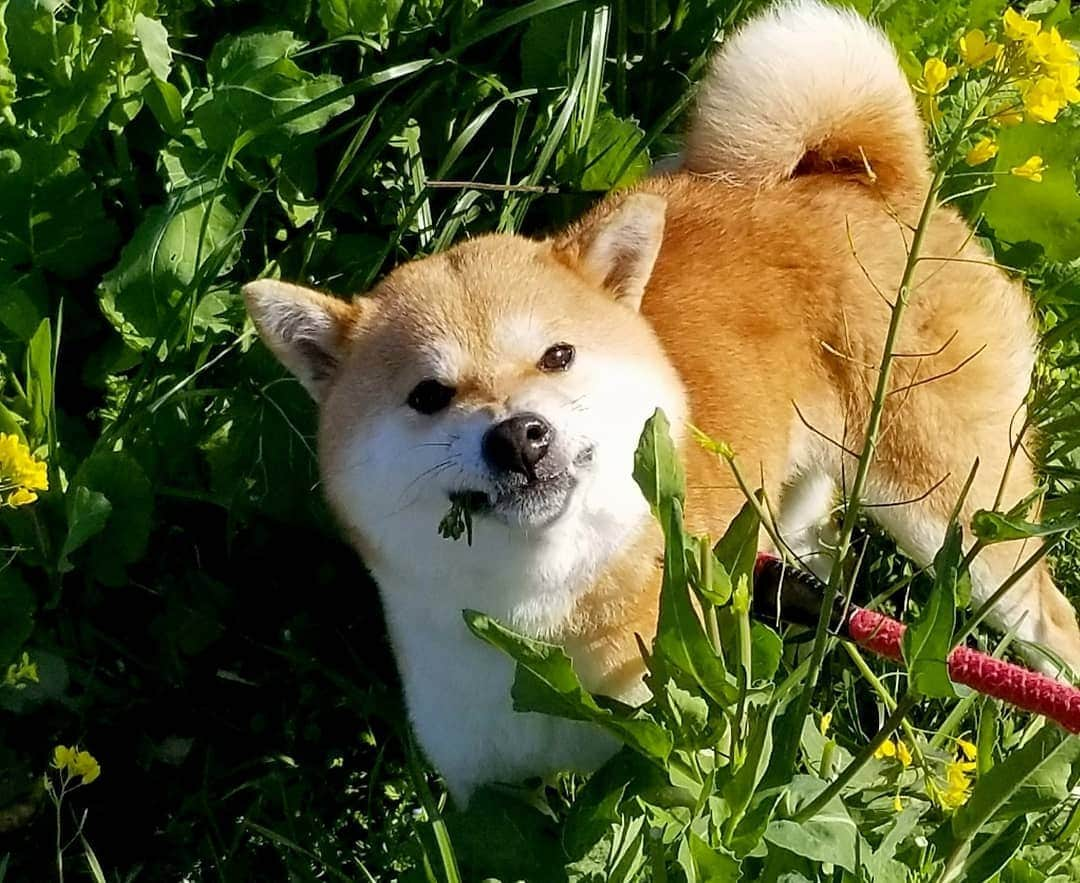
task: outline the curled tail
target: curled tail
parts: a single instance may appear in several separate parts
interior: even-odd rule
[[[723,43],[701,84],[683,163],[687,170],[745,184],[770,186],[802,172],[833,170],[842,174],[871,178],[888,194],[923,194],[928,181],[928,164],[923,126],[911,91],[887,37],[855,12],[812,0],[784,1],[748,22]]]

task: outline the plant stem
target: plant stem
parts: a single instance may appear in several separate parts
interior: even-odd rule
[[[875,736],[852,760],[829,785],[824,788],[810,803],[792,817],[795,822],[801,823],[810,819],[829,803],[872,757],[874,753],[901,724],[908,713],[917,703],[919,697],[908,691],[897,703],[893,711]]]
[[[933,176],[913,235],[893,306],[878,371],[877,382],[865,430],[865,439],[849,494],[836,552],[825,591],[810,658],[810,665],[794,718],[798,726],[809,715],[813,697],[825,655],[830,617],[836,597],[841,585],[854,531],[860,511],[860,503],[876,449],[885,405],[888,397],[894,351],[924,239],[937,204],[937,198],[948,168],[966,131],[985,107],[991,91],[989,87],[953,134]],[[788,758],[789,768],[794,769],[798,748],[798,739],[793,738]]]
[[[881,700],[889,712],[893,712],[896,707],[896,701],[877,677],[854,644],[845,641],[840,643],[860,672]],[[925,775],[929,776],[930,770],[914,729],[905,717],[901,722],[901,726],[908,741],[917,764],[923,771]]]

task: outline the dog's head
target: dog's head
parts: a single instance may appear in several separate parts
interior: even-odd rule
[[[660,406],[677,422],[685,411],[682,385],[638,308],[660,246],[665,219],[662,198],[638,193],[554,240],[536,241],[508,235],[487,236],[397,268],[368,294],[349,303],[271,279],[251,283],[245,290],[249,309],[262,338],[319,402],[321,469],[329,498],[370,557],[430,556],[453,545],[436,535],[440,521],[455,500],[472,510],[476,544],[530,545],[556,534],[582,548],[624,541],[627,528],[648,514],[632,478],[633,454],[646,418]]]

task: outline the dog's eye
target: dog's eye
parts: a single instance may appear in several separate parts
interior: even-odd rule
[[[574,360],[575,351],[572,345],[565,343],[557,343],[546,350],[538,363],[539,370],[547,372],[553,372],[566,370]]]
[[[433,379],[427,379],[416,385],[410,393],[407,399],[407,403],[409,407],[421,413],[428,415],[434,414],[448,406],[454,397],[456,390]]]

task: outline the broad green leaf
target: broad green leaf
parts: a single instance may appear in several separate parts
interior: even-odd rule
[[[290,57],[305,44],[288,31],[227,36],[215,46],[206,67],[213,86],[197,103],[194,109],[194,120],[211,150],[228,154],[241,134],[263,126],[340,87],[342,83],[338,76],[312,74],[300,68]],[[263,156],[283,153],[297,136],[320,130],[328,121],[353,106],[353,98],[345,97],[313,112],[280,124],[251,143],[250,151]]]
[[[142,54],[153,76],[160,81],[166,81],[170,75],[172,62],[167,29],[159,22],[140,13],[135,15],[134,24],[135,35],[139,41]]]
[[[15,567],[5,559],[0,569],[0,609],[3,613],[0,617],[0,676],[15,658],[23,644],[30,636],[33,630],[36,607],[34,594]]]
[[[373,37],[385,37],[397,18],[402,6],[403,0],[318,0],[318,13],[319,19],[331,39],[354,35]]]
[[[576,181],[582,190],[604,192],[631,184],[645,175],[650,167],[650,160],[647,151],[640,151],[625,169],[626,163],[644,136],[642,130],[632,121],[621,119],[606,109],[596,116],[587,142],[572,154],[568,149],[561,150],[559,160],[560,174]]]
[[[37,330],[48,312],[49,299],[45,281],[40,271],[19,272],[0,266],[0,325],[4,326],[21,342],[28,342]]]
[[[1035,524],[1019,518],[1010,518],[1002,514],[986,510],[979,510],[972,517],[971,530],[977,538],[988,544],[1053,535],[1071,530],[1080,525],[1080,521],[1073,520],[1052,524]]]
[[[512,694],[515,710],[540,712],[569,719],[595,723],[616,734],[627,744],[649,757],[662,761],[666,759],[672,748],[671,736],[656,723],[639,712],[632,718],[621,717],[599,706],[594,698],[581,685],[570,659],[560,647],[517,634],[490,618],[475,611],[464,611],[464,617],[467,625],[475,635],[508,655],[518,663]]]
[[[90,546],[91,553],[90,566],[100,579],[108,584],[115,584],[124,579],[124,567],[140,559],[145,552],[151,529],[153,508],[153,491],[149,480],[137,461],[128,454],[121,452],[99,452],[84,461],[77,471],[72,481],[73,489],[84,488],[88,491],[105,497],[111,503],[111,510],[104,528],[96,533]]]
[[[760,520],[754,507],[747,501],[730,523],[727,530],[713,548],[717,559],[730,576],[733,583],[738,583],[743,580],[752,581],[757,554]]]
[[[675,498],[681,502],[685,499],[685,474],[678,454],[670,435],[670,425],[663,411],[658,408],[645,424],[634,457],[633,477],[649,502],[654,514],[658,514],[661,502]]]
[[[118,236],[116,227],[106,215],[98,186],[82,168],[77,154],[42,138],[36,138],[4,151],[7,169],[0,168],[0,230],[6,231],[0,250],[0,262],[15,267],[26,264],[49,271],[64,279],[76,279],[111,257]]]
[[[181,131],[184,122],[183,103],[180,93],[175,86],[165,80],[153,79],[141,95],[160,126],[171,135],[178,135]]]
[[[1028,820],[1020,815],[1012,821],[1004,831],[988,834],[976,841],[970,856],[964,864],[960,875],[957,879],[963,883],[983,883],[993,879],[998,872],[1007,865],[1023,844],[1027,836],[1029,828]]]
[[[741,863],[739,859],[722,847],[711,847],[704,839],[691,830],[683,840],[679,848],[678,861],[686,876],[687,883],[729,883],[738,879]]]
[[[903,638],[903,653],[909,672],[911,688],[926,696],[947,698],[955,695],[948,674],[947,658],[951,650],[955,621],[957,588],[959,579],[958,570],[963,553],[961,525],[953,525],[934,561],[935,580],[930,596],[916,621],[906,631]]]
[[[148,350],[159,337],[165,338],[179,327],[191,295],[189,288],[203,264],[223,254],[222,273],[231,268],[239,242],[236,236],[239,212],[231,196],[209,183],[191,186],[172,198],[167,206],[153,208],[148,212],[121,254],[119,263],[106,274],[98,291],[102,310],[130,347],[137,350]]]
[[[854,873],[856,861],[857,828],[840,798],[836,796],[812,818],[802,823],[784,819],[774,820],[765,832],[766,841],[786,849],[797,855],[814,861],[831,863]],[[793,813],[803,804],[814,798],[827,783],[813,776],[797,775],[792,780],[789,793],[790,808]]]
[[[68,557],[85,543],[104,529],[113,507],[105,496],[84,486],[77,486],[67,495],[67,516],[68,530],[60,555],[60,570],[65,571],[70,570],[71,566],[67,561]]]

